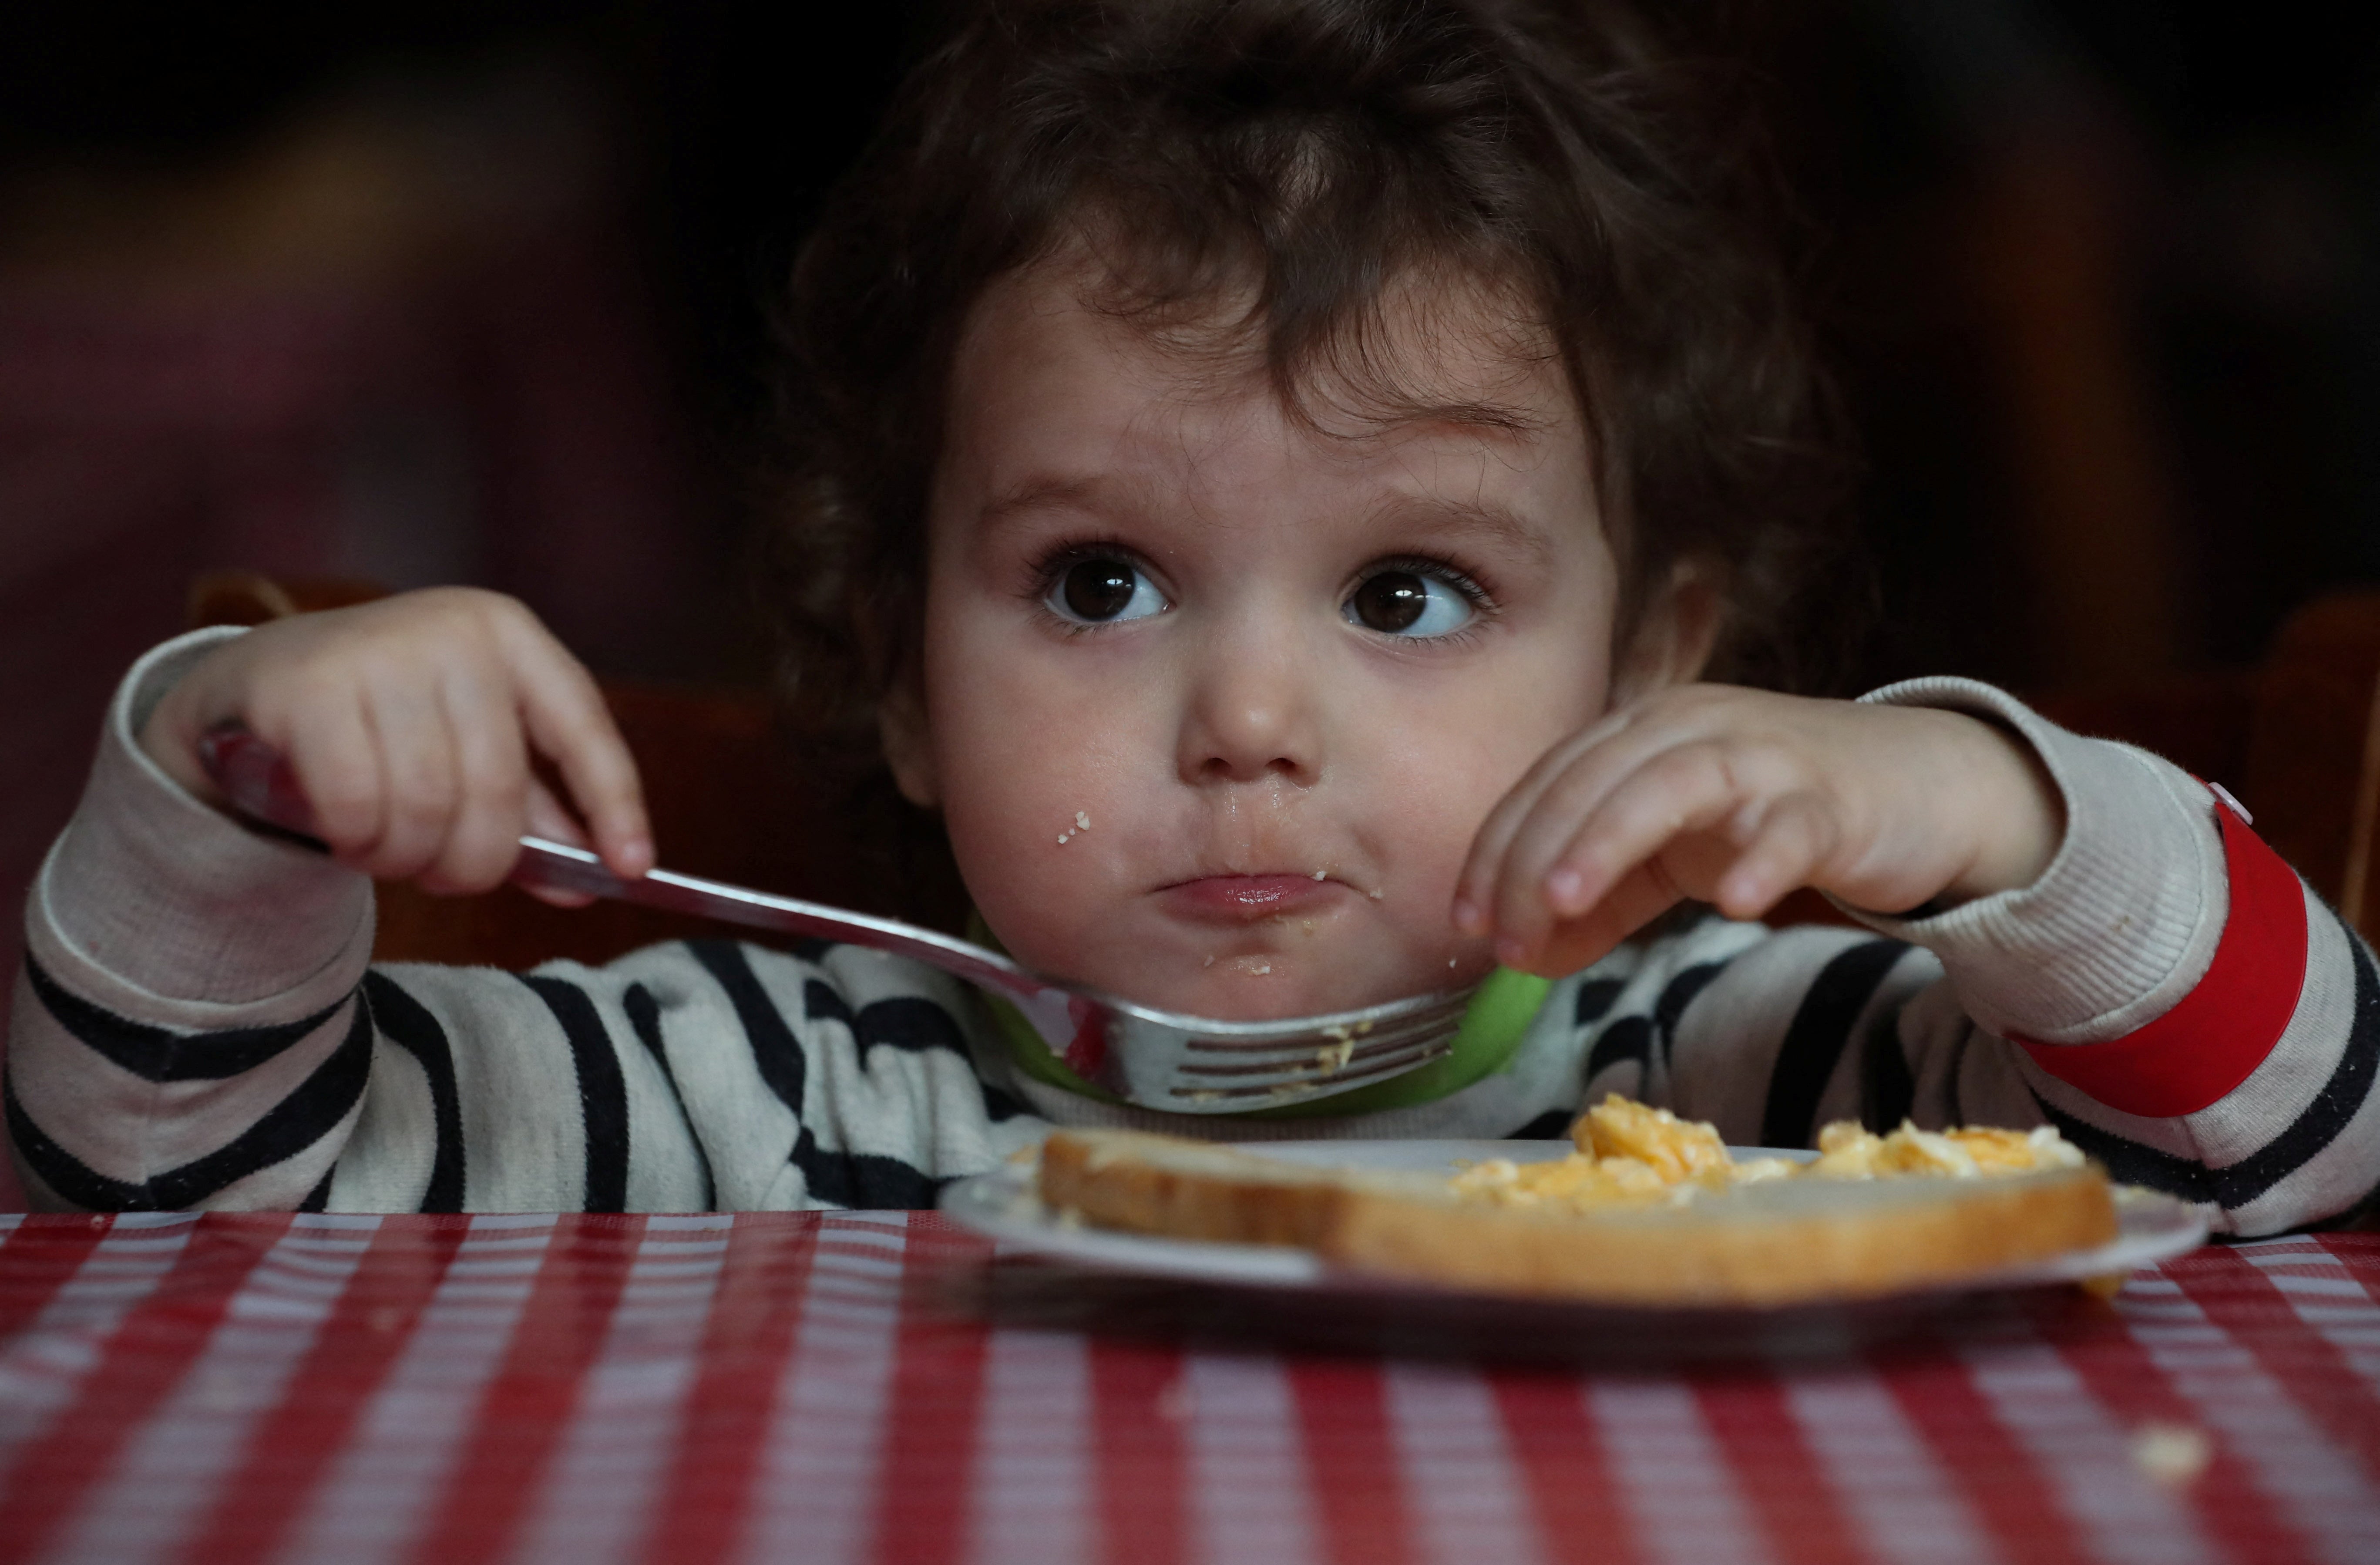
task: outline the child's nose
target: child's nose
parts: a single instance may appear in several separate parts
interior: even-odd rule
[[[1181,734],[1180,769],[1185,782],[1251,782],[1275,777],[1304,785],[1317,780],[1321,765],[1316,663],[1309,651],[1293,637],[1224,637],[1207,649],[1191,681]]]

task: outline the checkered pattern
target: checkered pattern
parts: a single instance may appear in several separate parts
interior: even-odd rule
[[[0,1217],[0,1560],[637,1561],[1215,1561],[1218,1565],[1675,1561],[2380,1560],[2380,1237],[2338,1236],[2206,1249],[2131,1280],[2113,1313],[2057,1294],[2008,1309],[1992,1330],[1823,1366],[1759,1364],[1670,1375],[1289,1353],[1082,1333],[953,1309],[950,1283],[982,1279],[990,1249],[931,1216],[857,1213],[663,1218]],[[2195,1477],[2152,1476],[2143,1435],[2212,1451]]]

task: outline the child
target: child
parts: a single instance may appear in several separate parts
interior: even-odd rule
[[[1715,1121],[1732,1143],[1803,1144],[1824,1119],[2055,1124],[2118,1175],[2219,1204],[2228,1228],[2264,1232],[2346,1211],[2380,1180],[2378,990],[2363,948],[2205,788],[2158,759],[2061,732],[1986,686],[1928,679],[1842,704],[1695,682],[1708,667],[1756,668],[1825,515],[1819,400],[1775,276],[1725,220],[1717,151],[1694,140],[1636,27],[1606,8],[1448,1],[1196,0],[1130,6],[998,0],[927,61],[798,266],[789,322],[794,449],[786,586],[808,698],[870,725],[905,796],[939,813],[982,921],[1027,965],[1180,1011],[1245,1017],[1307,1013],[1489,979],[1451,1060],[1293,1112],[1174,1119],[1102,1099],[946,976],[853,948],[674,943],[592,970],[371,969],[369,873],[469,892],[504,878],[521,831],[573,831],[527,762],[551,757],[606,861],[629,875],[652,864],[634,770],[588,676],[517,604],[457,589],[166,644],[127,678],[84,801],[32,892],[6,1109],[31,1190],[64,1206],[487,1209],[917,1206],[1053,1122],[1162,1124],[1219,1136],[1546,1136],[1608,1089]],[[245,829],[214,807],[197,741],[237,719],[290,758],[337,862]],[[1861,910],[1869,930],[1767,930],[1749,920],[1800,884]],[[1729,916],[1645,933],[1682,897]]]

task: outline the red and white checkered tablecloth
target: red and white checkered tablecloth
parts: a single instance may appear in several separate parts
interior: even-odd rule
[[[1009,1312],[955,1307],[951,1281],[988,1276],[990,1248],[930,1215],[860,1214],[662,1218],[0,1217],[0,1560],[485,1560],[1215,1562],[1219,1565],[1686,1561],[2380,1561],[2380,1238],[2355,1234],[2207,1249],[2132,1280],[2112,1310],[2060,1294],[2006,1309],[1996,1328],[1832,1360],[1756,1360],[1669,1371],[1305,1351],[1243,1339],[1093,1334]]]

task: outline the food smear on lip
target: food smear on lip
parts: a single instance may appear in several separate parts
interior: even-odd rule
[[[1199,876],[1159,888],[1154,894],[1171,915],[1197,922],[1241,926],[1270,921],[1285,923],[1292,916],[1321,910],[1346,892],[1342,886],[1315,880],[1304,874],[1225,874]]]

